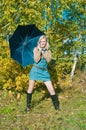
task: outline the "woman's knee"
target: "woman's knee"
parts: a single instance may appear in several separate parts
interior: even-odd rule
[[[53,86],[51,81],[46,81],[48,82],[44,82],[50,94],[50,95],[54,95],[55,93]]]

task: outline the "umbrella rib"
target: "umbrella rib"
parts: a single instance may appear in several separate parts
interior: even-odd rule
[[[30,54],[33,59],[33,55],[30,53],[31,51],[31,49],[27,47],[29,51],[29,55]]]
[[[34,56],[33,51],[34,47],[38,46],[37,45],[37,41],[38,43],[39,36],[43,35],[41,31],[38,29],[37,28],[35,25],[35,23],[34,25],[32,24],[33,25],[29,25],[23,26],[19,25],[17,29],[14,33],[11,39],[10,40],[10,45],[11,57],[15,60],[19,62],[22,66],[26,66],[26,65],[34,63]]]

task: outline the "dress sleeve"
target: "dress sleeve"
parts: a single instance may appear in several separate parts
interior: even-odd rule
[[[45,58],[47,62],[50,62],[52,57],[51,55],[51,51],[49,50],[46,51],[42,54],[44,58]]]
[[[36,63],[40,61],[39,60],[41,59],[41,51],[36,47],[35,46],[33,53],[34,51],[34,60]]]

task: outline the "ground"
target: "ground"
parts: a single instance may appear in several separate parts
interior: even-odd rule
[[[78,74],[71,85],[72,86],[58,93],[59,98],[60,102],[60,111],[56,111],[53,106],[52,102],[49,96],[44,92],[42,92],[46,89],[42,90],[40,89],[36,91],[36,89],[33,94],[32,106],[32,110],[27,113],[24,111],[26,103],[26,94],[24,93],[23,92],[20,99],[16,99],[15,97],[7,96],[9,95],[7,91],[4,91],[0,90],[0,130],[86,130],[86,79],[85,75],[80,78],[82,79],[78,79],[79,75]]]

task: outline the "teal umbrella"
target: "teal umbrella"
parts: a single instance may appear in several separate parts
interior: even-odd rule
[[[32,64],[34,63],[33,52],[34,47],[38,46],[37,45],[37,42],[40,36],[45,34],[37,28],[35,24],[30,24],[32,25],[18,25],[18,26],[14,32],[14,33],[10,39],[9,40],[10,54],[12,59],[13,59],[23,66],[28,66],[26,65]]]

